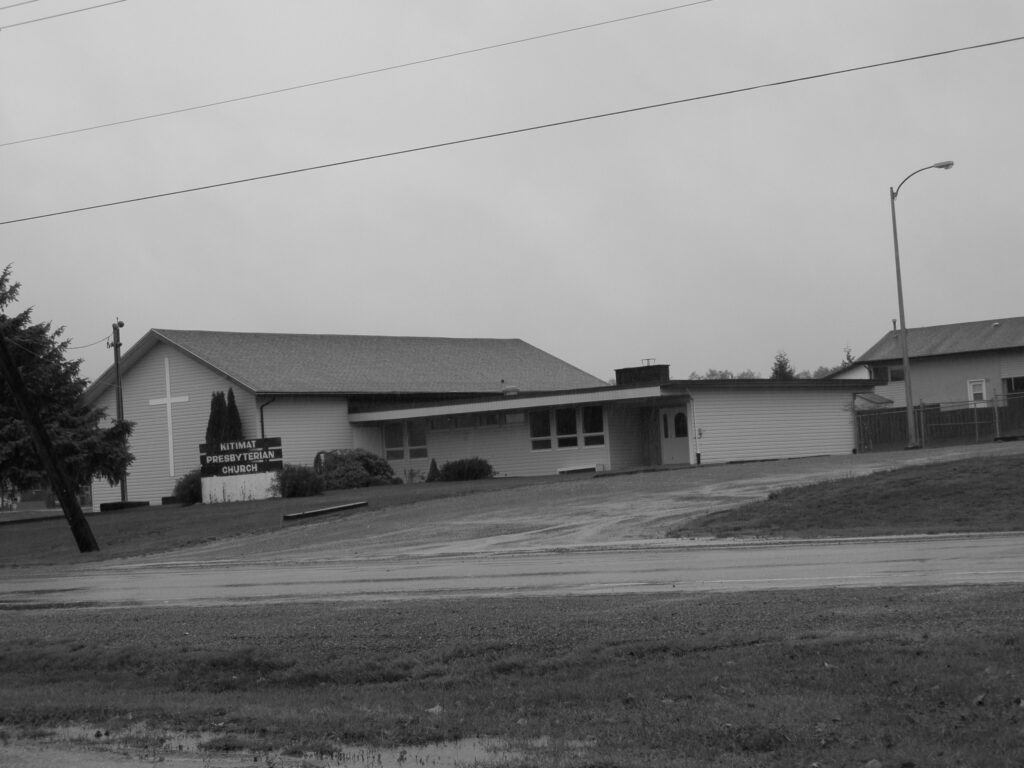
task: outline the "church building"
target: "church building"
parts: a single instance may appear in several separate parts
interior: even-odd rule
[[[213,392],[233,390],[247,438],[280,438],[285,464],[312,465],[318,451],[363,448],[388,459],[398,476],[410,481],[424,477],[430,463],[477,457],[488,460],[500,476],[524,476],[576,471],[602,472],[649,467],[848,453],[855,449],[853,399],[866,382],[845,380],[671,380],[665,364],[621,369],[612,385],[519,339],[493,339],[256,333],[151,329],[122,356],[120,374],[125,419],[135,423],[130,449],[136,457],[127,477],[128,498],[153,504],[170,501],[176,480],[199,466]],[[112,367],[91,384],[84,396],[87,402],[115,414],[117,375]],[[93,483],[93,506],[120,500],[120,489],[100,480]]]

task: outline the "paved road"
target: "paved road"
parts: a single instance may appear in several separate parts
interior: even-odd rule
[[[883,469],[881,458],[847,457],[675,473],[627,479],[613,486],[594,480],[543,488],[544,499],[523,504],[524,490],[431,502],[251,537],[218,542],[163,556],[68,566],[12,568],[0,580],[0,606],[221,604],[244,601],[397,599],[447,596],[776,589],[828,586],[923,585],[1024,582],[1024,534],[886,538],[867,540],[750,543],[666,540],[663,536],[669,522],[762,495],[775,487]],[[941,451],[891,455],[890,462],[911,463],[947,458]],[[987,447],[989,452],[1024,453],[1024,444]]]
[[[900,586],[1024,582],[1024,534],[1014,535],[950,536],[822,542],[696,545],[673,542],[639,549],[622,547],[384,559],[336,560],[284,564],[280,562],[182,562],[105,564],[56,574],[44,571],[20,573],[0,584],[0,606],[52,604],[94,606],[191,604],[212,605],[244,601],[401,599],[438,597],[686,591],[719,591],[896,585]]]

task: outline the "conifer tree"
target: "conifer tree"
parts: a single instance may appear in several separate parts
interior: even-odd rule
[[[227,404],[224,393],[221,391],[212,393],[211,406],[210,413],[206,430],[206,440],[207,450],[215,450],[218,445],[222,440],[223,435],[227,418]]]
[[[244,431],[240,415],[232,388],[229,388],[227,396],[224,430],[221,439],[223,441],[232,441],[244,439]]]
[[[790,362],[788,356],[784,351],[780,351],[775,356],[771,372],[770,379],[777,380],[792,380],[798,377]]]

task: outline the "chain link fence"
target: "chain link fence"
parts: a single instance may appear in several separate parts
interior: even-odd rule
[[[980,401],[963,401],[915,406],[914,410],[920,447],[938,447],[1024,438],[1024,392]],[[856,415],[858,452],[883,451],[905,448],[908,442],[906,409],[901,407],[860,411]]]

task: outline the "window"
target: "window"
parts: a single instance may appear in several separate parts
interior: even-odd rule
[[[679,412],[675,414],[674,421],[674,435],[676,438],[685,437],[688,435],[687,426],[687,421],[685,412]]]
[[[600,406],[584,406],[582,410],[581,420],[584,444],[585,446],[602,445],[605,443],[603,420],[603,408]]]
[[[532,450],[543,450],[553,448],[577,448],[581,446],[597,446],[605,444],[603,410],[602,406],[585,406],[581,408],[566,407],[540,411],[534,411],[529,414],[531,444]]]
[[[384,438],[385,458],[389,460],[400,460],[405,458],[404,443],[404,428],[401,422],[389,423],[384,425]]]
[[[550,437],[551,431],[550,415],[547,410],[530,412],[529,417],[531,444],[533,450],[550,449],[552,445]]]
[[[401,460],[406,458],[406,452],[410,459],[427,458],[427,420],[422,420],[405,422],[395,422],[384,424],[383,432],[385,455],[386,460]]]
[[[1024,393],[1024,376],[1020,376],[1016,377],[1003,378],[1004,392],[1007,394],[1017,394]]]
[[[905,378],[903,366],[890,366],[889,371],[889,381],[891,382],[904,381]]]
[[[560,408],[554,410],[555,418],[557,441],[558,448],[574,447],[578,447],[578,441],[576,417],[576,410],[573,408]]]
[[[971,380],[967,382],[968,392],[968,399],[975,403],[985,402],[986,398],[986,383],[984,379],[979,380]]]
[[[409,454],[409,459],[422,458],[427,457],[427,423],[423,420],[411,421],[407,423],[407,431]]]

